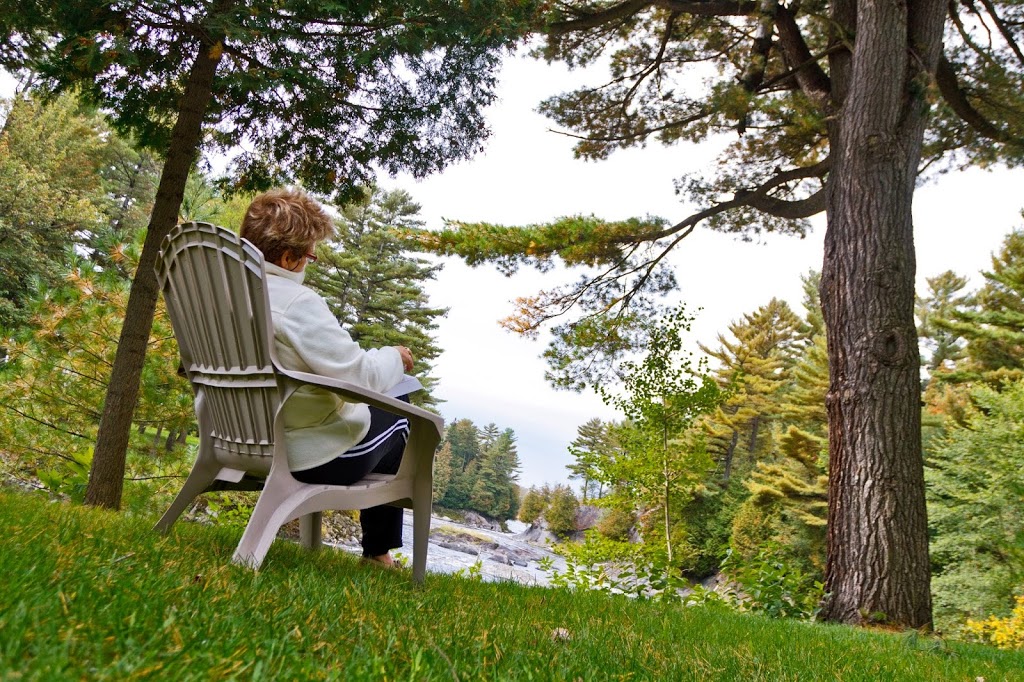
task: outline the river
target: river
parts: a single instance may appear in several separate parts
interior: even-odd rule
[[[545,545],[525,538],[526,524],[514,521],[507,522],[511,532],[507,533],[466,525],[444,517],[433,516],[431,522],[431,535],[428,548],[427,571],[440,573],[479,572],[482,579],[490,581],[514,581],[522,584],[544,586],[549,584],[549,575],[538,567],[538,561],[549,557],[555,569],[562,571],[565,567],[565,561]],[[412,543],[413,539],[412,512],[406,509],[404,517],[404,546],[393,552],[411,562],[413,551]],[[335,545],[347,551],[360,552],[358,545],[347,544]]]

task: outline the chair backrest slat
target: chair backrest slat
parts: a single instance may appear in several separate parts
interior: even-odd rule
[[[280,399],[273,366],[272,330],[261,254],[250,244],[226,229],[205,223],[186,223],[176,227],[164,241],[157,266],[158,276],[187,373],[197,390],[203,393],[205,405],[212,422],[212,434],[217,448],[235,454],[270,457],[275,437],[273,425]]]

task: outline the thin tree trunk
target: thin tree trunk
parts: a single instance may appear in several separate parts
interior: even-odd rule
[[[738,431],[734,428],[732,432],[732,437],[725,457],[724,478],[724,482],[728,483],[730,479],[735,450],[738,443]]]
[[[925,124],[927,71],[935,72],[945,9],[937,0],[903,3],[836,1],[832,18],[857,38],[851,55],[844,56],[832,71],[839,114],[830,133],[832,159],[821,292],[829,352],[830,387],[826,400],[829,422],[830,469],[826,580],[822,619],[855,624],[883,622],[901,626],[926,627],[931,624],[930,576],[920,428],[919,354],[913,314],[915,268],[911,207]]]
[[[668,458],[668,441],[667,426],[663,426],[663,470],[664,492],[664,524],[666,537],[667,559],[667,566],[670,567],[673,562],[673,555],[671,541],[670,510],[669,507],[670,485]]]
[[[761,415],[755,415],[752,421],[751,430],[748,446],[748,451],[750,458],[752,464],[756,462],[756,458],[755,453],[761,418]]]
[[[85,498],[86,504],[116,509],[120,506],[127,448],[132,416],[136,404],[141,374],[159,292],[154,267],[160,244],[176,222],[188,174],[199,148],[203,118],[211,100],[214,76],[221,55],[213,50],[219,39],[211,38],[200,42],[182,97],[178,118],[174,126],[139,264],[131,290],[104,405]]]

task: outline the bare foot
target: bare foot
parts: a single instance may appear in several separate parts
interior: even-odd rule
[[[367,562],[379,564],[385,567],[392,568],[396,568],[400,566],[389,553],[383,553],[385,554],[369,557],[364,557],[363,560]]]

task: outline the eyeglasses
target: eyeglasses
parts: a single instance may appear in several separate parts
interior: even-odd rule
[[[315,254],[311,253],[307,253],[306,252],[305,257],[309,262],[314,262],[314,264],[317,260],[317,256]]]

